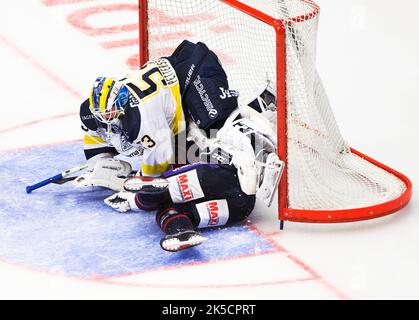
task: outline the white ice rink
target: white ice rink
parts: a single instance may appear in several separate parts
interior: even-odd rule
[[[415,0],[384,1],[378,0],[316,0],[321,8],[318,45],[318,66],[343,136],[354,148],[407,175],[413,183],[414,193],[409,205],[395,215],[371,221],[339,225],[322,225],[287,223],[281,233],[274,218],[264,211],[255,214],[259,232],[278,249],[274,253],[242,257],[180,267],[163,268],[114,278],[87,280],[50,274],[0,260],[0,299],[39,299],[191,299],[419,299],[419,205],[415,191],[419,181],[419,18],[419,3]],[[88,95],[92,81],[101,75],[123,75],[129,71],[127,61],[139,52],[134,40],[124,46],[112,44],[137,38],[135,0],[26,0],[7,2],[0,12],[0,93],[1,105],[0,130],[0,151],[67,142],[81,139],[77,112],[80,104]],[[115,25],[127,25],[124,33],[106,33],[106,28]],[[120,5],[121,10],[94,14],[104,5]],[[34,167],[17,175],[30,175]]]

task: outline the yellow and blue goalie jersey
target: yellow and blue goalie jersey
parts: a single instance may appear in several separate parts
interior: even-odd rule
[[[131,73],[121,80],[127,87],[129,91],[129,105],[124,109],[124,114],[119,117],[117,124],[108,125],[100,122],[95,119],[89,108],[89,99],[81,105],[80,113],[82,128],[85,132],[84,143],[84,149],[87,160],[101,153],[119,154],[129,158],[141,159],[140,171],[143,176],[157,176],[169,169],[174,160],[174,137],[184,130],[186,126],[184,113],[182,107],[179,82],[174,70],[166,59],[162,58],[156,61],[151,61],[139,70]]]

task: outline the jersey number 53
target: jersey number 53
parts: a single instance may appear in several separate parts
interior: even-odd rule
[[[136,94],[140,100],[144,100],[149,98],[157,94],[160,89],[167,87],[167,82],[162,75],[157,67],[154,67],[140,76],[140,80],[141,84],[144,84],[143,87],[147,87],[146,89],[142,89],[138,86],[133,83],[126,83]]]

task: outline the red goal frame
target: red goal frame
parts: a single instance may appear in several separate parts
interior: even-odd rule
[[[353,153],[382,169],[392,174],[404,182],[406,186],[406,190],[402,195],[395,199],[381,204],[369,207],[330,211],[326,210],[322,211],[293,209],[288,206],[288,183],[287,166],[286,166],[279,186],[278,205],[278,216],[281,221],[306,222],[309,223],[335,223],[352,222],[377,218],[391,214],[401,209],[408,204],[412,195],[412,184],[406,176],[363,154],[354,149],[350,149]],[[275,30],[276,36],[277,101],[277,112],[278,156],[282,159],[287,159],[287,115],[286,86],[286,49],[285,45],[286,29],[287,24],[294,22],[299,22],[311,19],[315,17],[319,14],[320,10],[319,6],[310,0],[301,0],[308,4],[313,10],[309,14],[284,20],[274,18],[237,0],[213,0],[222,2],[253,17],[270,26]],[[139,0],[139,60],[141,66],[149,60],[147,27],[148,29],[147,0]]]

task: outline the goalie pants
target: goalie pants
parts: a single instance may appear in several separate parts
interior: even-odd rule
[[[255,207],[255,195],[247,195],[241,189],[235,166],[223,166],[206,163],[195,163],[186,165],[165,173],[164,177],[169,181],[169,188],[162,193],[150,193],[144,194],[140,192],[136,195],[137,206],[150,210],[158,209],[156,217],[157,222],[165,233],[172,234],[188,229],[217,227],[230,225],[245,220]]]

